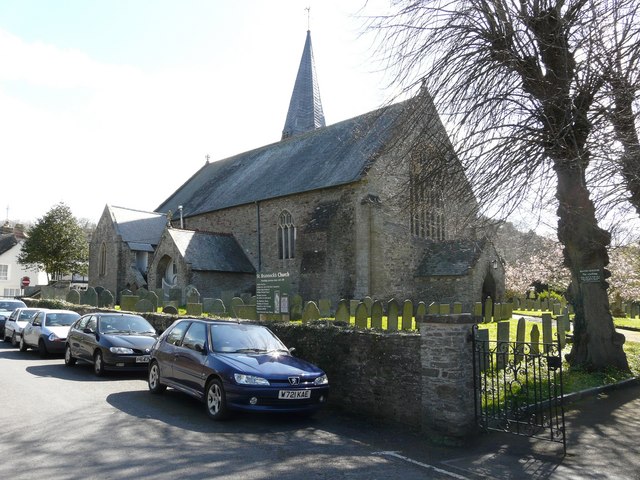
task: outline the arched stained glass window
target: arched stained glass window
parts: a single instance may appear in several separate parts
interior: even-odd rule
[[[286,210],[281,213],[279,218],[277,235],[279,259],[291,259],[295,257],[296,228],[294,224],[292,215]]]

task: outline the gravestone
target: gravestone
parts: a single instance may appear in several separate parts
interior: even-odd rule
[[[136,295],[122,295],[120,301],[120,306],[121,310],[125,311],[134,312],[136,307],[136,303],[139,301],[139,297]]]
[[[297,320],[301,320],[304,306],[303,298],[298,294],[297,294],[290,298],[290,319],[293,321]]]
[[[158,299],[158,305],[162,305],[166,299],[167,300],[168,300],[168,296],[162,288],[157,288],[153,290],[155,292]]]
[[[183,300],[182,293],[182,289],[178,287],[171,287],[169,290],[169,301],[172,302],[177,302],[178,305],[182,304]]]
[[[209,297],[206,297],[202,299],[202,305],[203,313],[207,314],[212,313],[211,311],[214,299]]]
[[[366,329],[368,326],[368,308],[364,302],[360,302],[360,303],[356,309],[355,316],[355,327],[360,328]]]
[[[135,305],[134,310],[136,312],[154,312],[155,310],[153,304],[149,300],[145,298],[141,299],[140,300],[138,296],[138,299]]]
[[[80,304],[80,300],[81,298],[80,294],[77,290],[73,289],[70,289],[66,296],[66,301],[69,303],[76,304]]]
[[[542,313],[542,325],[543,343],[547,345],[545,345],[545,353],[548,353],[551,348],[550,346],[553,342],[552,321],[551,314],[547,313]]]
[[[200,300],[200,294],[197,288],[193,286],[188,286],[185,292],[186,300],[187,305],[188,304],[192,304],[201,303]]]
[[[518,321],[517,325],[516,338],[516,345],[515,349],[514,362],[517,364],[521,362],[524,357],[525,345],[526,321],[522,316]]]
[[[415,317],[416,321],[416,329],[417,327],[417,323],[421,321],[425,318],[427,312],[427,308],[425,302],[420,301],[417,306],[416,309]]]
[[[335,320],[338,322],[343,322],[346,324],[350,324],[350,318],[349,305],[346,299],[341,299],[338,303],[335,316]]]
[[[497,336],[496,359],[496,368],[499,370],[503,370],[508,362],[509,356],[510,322],[500,321],[502,322],[497,322]]]
[[[314,301],[308,301],[305,306],[302,313],[302,323],[307,323],[307,322],[320,319],[320,314],[319,310],[317,306]]]
[[[186,306],[186,314],[190,316],[202,316],[203,312],[203,307],[202,303],[187,303]]]
[[[391,299],[387,304],[387,331],[398,331],[399,305],[395,299]]]
[[[250,320],[254,320],[252,321],[258,320],[258,316],[257,312],[256,305],[252,305],[237,305],[235,308],[237,312],[237,318],[241,319]]]
[[[479,370],[484,371],[488,369],[490,365],[490,361],[489,344],[489,333],[488,329],[484,328],[479,328],[475,330],[475,335],[477,340],[476,353],[478,355],[479,365]]]
[[[120,291],[120,295],[121,297],[126,295],[128,296],[133,295],[133,292],[129,289],[124,289]]]
[[[149,292],[146,288],[142,287],[136,291],[136,293],[140,299],[146,299]]]
[[[413,303],[408,299],[403,302],[402,317],[402,330],[411,330],[413,326]]]
[[[178,313],[178,309],[173,305],[169,303],[170,304],[166,304],[163,308],[163,313],[174,315],[177,315]]]
[[[493,300],[489,297],[488,296],[485,302],[484,319],[484,323],[491,323],[492,319],[493,311]]]
[[[537,324],[533,324],[531,328],[530,337],[530,353],[536,355],[540,353],[539,345],[540,337],[539,329]]]
[[[231,305],[230,309],[232,314],[237,318],[238,317],[238,313],[236,307],[244,306],[244,301],[239,297],[233,297],[231,301]]]
[[[371,329],[382,329],[382,325],[383,321],[384,311],[382,302],[377,300],[372,303],[371,309]]]
[[[99,295],[98,302],[100,307],[106,307],[113,308],[115,305],[115,300],[113,295],[109,290],[103,289],[101,293]]]
[[[159,300],[155,292],[151,291],[149,291],[146,296],[146,299],[150,301],[152,303],[154,310],[152,310],[156,313],[159,305]]]
[[[223,315],[226,313],[226,309],[222,299],[214,299],[211,308],[211,313],[218,315]]]
[[[482,303],[480,302],[475,302],[473,305],[472,316],[474,320],[476,323],[480,323],[482,320]]]
[[[497,322],[503,320],[502,313],[502,304],[498,302],[495,302],[493,306],[493,321]]]
[[[89,287],[81,293],[81,304],[88,305],[97,307],[98,303],[97,294],[93,287]]]

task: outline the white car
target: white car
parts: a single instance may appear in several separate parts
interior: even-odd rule
[[[46,309],[38,312],[32,317],[24,328],[20,340],[20,351],[24,352],[29,348],[37,348],[42,358],[47,357],[49,353],[63,353],[65,348],[65,343],[71,325],[81,316],[76,312],[68,310]]]
[[[25,308],[16,308],[6,320],[3,339],[6,343],[9,339],[14,347],[18,345],[22,332],[22,331],[32,317],[38,312],[45,310],[41,308]]]

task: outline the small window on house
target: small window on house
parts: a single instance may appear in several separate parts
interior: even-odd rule
[[[8,265],[0,265],[0,280],[8,280]]]
[[[106,268],[107,258],[106,249],[106,245],[103,241],[100,248],[99,269],[99,275],[102,276],[106,275]]]
[[[294,224],[292,215],[286,210],[281,213],[279,218],[277,238],[278,244],[279,259],[291,259],[295,257],[296,228]]]

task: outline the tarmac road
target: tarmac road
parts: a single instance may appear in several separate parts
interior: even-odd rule
[[[35,352],[22,353],[0,341],[0,478],[23,479],[42,477],[49,479],[205,479],[210,478],[241,479],[458,479],[640,479],[640,385],[631,381],[624,387],[589,396],[568,406],[566,416],[568,455],[562,456],[562,445],[508,434],[492,433],[480,435],[463,448],[447,448],[433,445],[421,435],[402,429],[373,424],[365,418],[353,418],[327,409],[311,420],[264,416],[241,415],[220,423],[209,421],[200,402],[170,390],[160,397],[148,394],[144,375],[114,375],[96,379],[88,365],[65,367],[61,358],[40,359]]]

